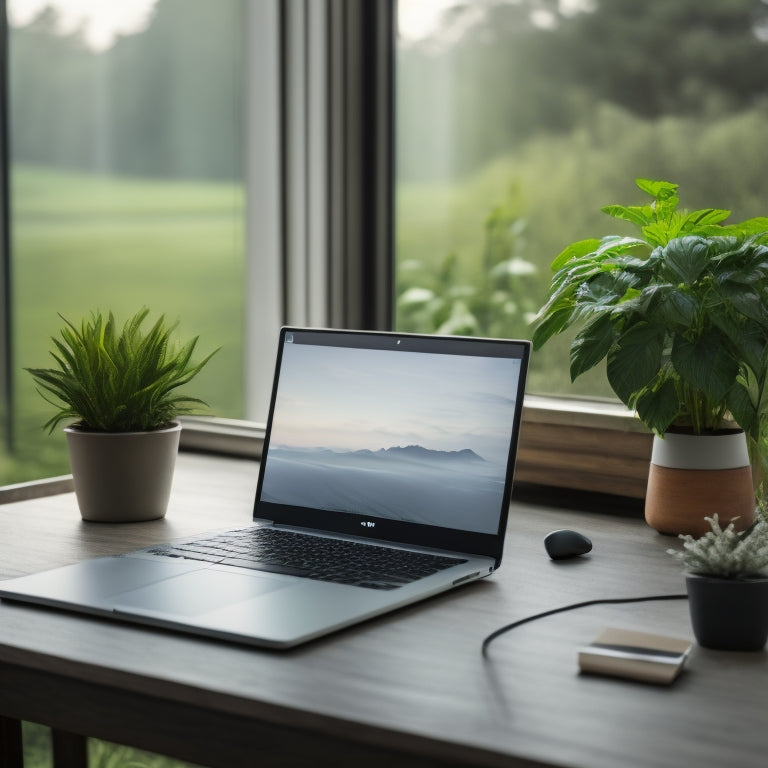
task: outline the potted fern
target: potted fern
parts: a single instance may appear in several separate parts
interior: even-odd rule
[[[58,409],[45,425],[51,433],[63,422],[71,423],[65,429],[76,495],[83,520],[125,522],[161,518],[166,512],[181,430],[177,416],[198,411],[205,402],[178,392],[205,366],[215,351],[198,363],[191,362],[198,337],[178,347],[171,337],[176,326],[167,324],[162,315],[146,333],[142,328],[149,311],[142,308],[119,329],[111,312],[106,318],[99,312],[94,312],[77,326],[62,316],[61,339],[52,338],[55,349],[51,354],[57,365],[53,368],[28,368],[43,398]]]
[[[723,224],[731,212],[713,208],[691,211],[680,209],[676,183],[638,179],[635,184],[653,200],[642,206],[607,205],[602,211],[639,229],[638,236],[613,235],[571,243],[554,261],[549,298],[536,317],[533,344],[536,350],[554,335],[574,327],[577,331],[570,348],[570,373],[573,380],[605,359],[607,379],[615,393],[655,434],[646,501],[646,518],[653,527],[665,533],[703,534],[707,529],[705,515],[719,511],[722,518],[739,518],[741,526],[753,520],[754,495],[749,457],[759,468],[768,408],[768,218],[757,218],[734,224]]]
[[[705,647],[724,650],[761,650],[768,640],[768,522],[762,512],[755,523],[745,531],[737,532],[733,521],[723,528],[716,514],[706,519],[712,529],[698,539],[688,535],[680,536],[684,543],[682,551],[670,549],[669,553],[683,563],[687,571],[686,580],[693,631],[698,643]]]

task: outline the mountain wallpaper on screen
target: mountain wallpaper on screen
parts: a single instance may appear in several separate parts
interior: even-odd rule
[[[260,495],[264,502],[315,509],[343,512],[487,533],[497,532],[502,503],[520,370],[520,359],[322,346],[286,342],[283,354]]]
[[[487,461],[470,449],[451,451],[431,450],[417,445],[343,451],[324,448],[307,448],[276,446],[270,448],[262,493],[262,500],[289,505],[353,513],[454,528],[468,528],[467,519],[474,530],[489,532],[496,529],[505,479],[504,467]]]

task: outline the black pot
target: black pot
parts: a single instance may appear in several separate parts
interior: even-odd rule
[[[757,651],[763,649],[768,638],[768,578],[729,579],[692,574],[687,574],[686,578],[692,627],[698,644],[711,649],[724,650]]]

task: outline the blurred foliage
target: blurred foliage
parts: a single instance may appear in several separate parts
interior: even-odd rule
[[[466,275],[461,275],[457,253],[449,253],[435,271],[429,271],[422,260],[414,259],[399,263],[397,307],[399,328],[404,331],[421,332],[428,331],[440,334],[515,337],[526,336],[528,324],[538,308],[533,278],[538,268],[521,255],[526,251],[525,231],[526,221],[518,216],[519,202],[511,192],[506,202],[494,208],[485,220],[483,246],[475,260],[481,267]]]
[[[177,322],[183,336],[200,335],[223,350],[199,378],[200,393],[218,416],[242,416],[242,334],[245,204],[243,160],[245,54],[242,31],[246,0],[158,0],[145,29],[118,37],[112,47],[99,51],[87,46],[83,28],[66,27],[55,8],[42,4],[29,23],[8,30],[11,177],[10,182],[13,318],[13,452],[6,452],[7,434],[0,450],[0,483],[12,483],[69,471],[63,434],[47,437],[40,426],[45,420],[44,404],[22,367],[37,367],[47,360],[47,341],[59,325],[58,312],[77,318],[92,308],[124,314],[142,305]]]
[[[760,0],[667,1],[603,0],[564,3],[553,0],[474,0],[470,3],[457,1],[430,37],[416,41],[402,40],[398,46],[396,247],[397,261],[397,328],[436,331],[454,311],[461,318],[463,304],[475,320],[484,313],[471,307],[467,297],[498,314],[482,325],[506,330],[503,335],[529,336],[532,330],[520,326],[527,310],[523,306],[513,320],[502,312],[507,302],[493,303],[486,288],[491,281],[485,256],[488,233],[482,226],[490,209],[514,190],[514,203],[504,205],[521,230],[513,254],[536,267],[524,284],[502,286],[515,303],[521,294],[538,308],[546,299],[552,261],[568,242],[622,230],[598,210],[605,200],[633,200],[635,178],[673,178],[686,189],[689,206],[730,208],[736,220],[765,215],[768,204],[768,160],[763,147],[768,120],[768,100],[764,87],[768,72],[768,5]],[[602,365],[571,383],[568,368],[570,336],[563,333],[533,355],[528,384],[529,392],[613,397]],[[427,293],[406,294],[410,287],[433,292],[427,302]],[[418,0],[400,0],[402,8]]]
[[[443,14],[440,27],[430,37],[413,45],[405,41],[398,48],[398,66],[404,74],[398,81],[398,119],[402,141],[398,141],[398,172],[401,180],[455,180],[478,169],[512,147],[545,133],[564,134],[599,121],[599,106],[609,102],[641,120],[692,116],[705,121],[749,109],[764,97],[768,62],[768,5],[761,0],[572,0],[566,3],[559,0],[456,0]],[[432,115],[440,119],[447,130],[436,131]],[[420,0],[400,0],[404,6]]]
[[[87,746],[89,768],[194,768],[194,764],[179,761],[150,752],[94,739],[88,739]],[[23,722],[23,754],[25,768],[49,768],[52,764],[52,746],[50,728],[35,723]]]
[[[137,34],[123,35],[107,50],[94,50],[85,43],[82,27],[65,32],[54,6],[41,5],[39,13],[26,25],[13,28],[9,40],[12,152],[14,161],[64,168],[149,177],[243,179],[242,141],[231,142],[233,124],[239,136],[245,117],[243,106],[245,53],[241,35],[245,0],[157,0],[148,28]]]
[[[489,202],[505,198],[512,179],[516,188],[514,218],[525,221],[524,237],[518,240],[516,255],[538,267],[527,284],[537,309],[545,300],[551,276],[550,263],[568,242],[589,237],[633,232],[599,211],[606,199],[635,200],[638,194],[631,179],[639,177],[674,177],[686,190],[691,207],[715,206],[730,209],[735,220],[765,215],[768,204],[768,165],[762,147],[768,119],[768,102],[703,124],[698,118],[672,117],[663,120],[639,119],[616,105],[604,104],[595,108],[600,120],[590,129],[580,127],[565,135],[545,135],[529,140],[456,184],[404,182],[398,186],[397,212],[398,298],[411,286],[426,287],[434,291],[447,254],[454,254],[454,271],[465,285],[479,285],[486,232],[479,224],[487,217]],[[570,337],[565,333],[534,354],[529,379],[529,392],[613,397],[601,366],[571,383],[568,368]],[[398,304],[397,327],[418,330],[436,330],[431,314],[418,329],[417,315]],[[515,335],[531,336],[531,329],[516,330]],[[418,271],[411,268],[414,261],[419,263]]]

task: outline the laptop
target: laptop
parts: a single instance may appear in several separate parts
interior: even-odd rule
[[[530,347],[527,341],[296,328],[286,327],[280,331],[275,375],[251,525],[88,561],[0,583],[0,597],[264,647],[288,648],[492,574],[501,564]]]

